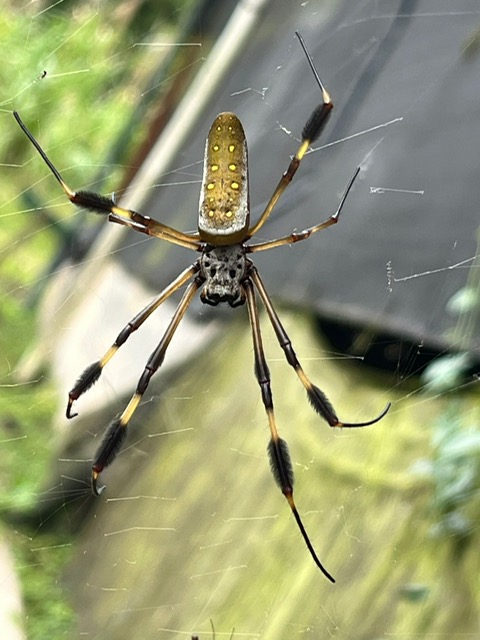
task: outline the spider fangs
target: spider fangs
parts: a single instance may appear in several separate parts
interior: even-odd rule
[[[362,427],[376,423],[388,412],[390,404],[375,418],[366,422],[352,423],[340,421],[325,394],[311,382],[298,360],[288,336],[273,306],[259,273],[247,255],[304,240],[321,230],[337,223],[348,194],[360,170],[356,169],[335,212],[322,223],[278,239],[246,245],[267,221],[280,197],[293,178],[309,146],[318,138],[329,118],[333,105],[301,36],[296,32],[322,96],[322,101],[313,111],[302,130],[302,141],[257,222],[250,226],[247,151],[245,134],[239,119],[232,113],[221,113],[214,121],[207,136],[197,233],[184,233],[144,215],[118,206],[111,198],[87,191],[72,191],[15,111],[13,116],[46,163],[67,196],[74,204],[108,217],[109,221],[132,228],[137,231],[200,252],[200,257],[174,280],[125,326],[104,356],[85,370],[69,393],[66,415],[69,419],[75,416],[71,411],[73,403],[97,381],[104,367],[123,344],[163,302],[190,280],[161,340],[149,359],[138,382],[136,390],[123,413],[110,424],[95,456],[92,468],[92,490],[98,496],[104,488],[98,486],[99,475],[115,458],[125,438],[128,425],[154,373],[161,365],[170,342],[193,297],[201,287],[201,301],[214,306],[222,302],[234,307],[246,304],[251,325],[254,349],[254,368],[268,420],[270,432],[268,451],[273,476],[288,502],[304,540],[316,565],[331,582],[335,581],[321,563],[308,537],[293,498],[293,470],[287,444],[279,435],[275,418],[269,371],[264,353],[256,298],[258,293],[288,363],[293,368],[305,389],[309,400],[316,412],[332,427]]]

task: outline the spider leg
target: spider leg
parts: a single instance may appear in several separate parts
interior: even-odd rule
[[[344,422],[339,420],[333,407],[323,391],[313,384],[302,368],[293,348],[290,340],[275,310],[268,294],[256,268],[252,266],[250,272],[250,277],[257,289],[263,302],[279,343],[284,352],[287,361],[294,369],[307,392],[308,397],[311,404],[317,413],[332,427],[339,427],[352,428],[369,426],[377,422],[383,418],[390,408],[391,403],[388,403],[382,412],[376,417],[368,421],[354,423]]]
[[[66,411],[66,417],[70,419],[78,415],[77,413],[71,413],[73,403],[90,388],[97,382],[105,366],[119,349],[123,345],[133,332],[137,330],[158,307],[169,297],[191,278],[200,269],[196,262],[185,270],[174,280],[127,324],[118,335],[115,341],[102,357],[97,361],[88,366],[79,377],[74,386],[70,391]]]
[[[95,456],[92,468],[92,492],[97,496],[101,494],[106,486],[98,487],[97,484],[99,476],[103,469],[113,462],[125,439],[128,425],[134,413],[138,407],[153,375],[163,362],[166,351],[174,334],[188,307],[203,281],[199,276],[188,285],[162,338],[156,349],[151,355],[138,382],[136,390],[122,414],[111,422],[106,431],[102,442]]]
[[[139,232],[162,239],[167,241],[199,252],[203,246],[198,233],[187,234],[172,228],[149,217],[134,211],[119,207],[112,201],[112,205],[108,219],[112,222],[129,227]],[[84,194],[86,192],[77,192],[77,198],[80,193]],[[86,206],[83,203],[79,206]]]
[[[23,122],[18,113],[14,110],[13,114],[20,127],[43,159],[69,199],[74,204],[100,214],[108,214],[109,220],[116,223],[133,228],[137,231],[198,251],[202,245],[197,234],[186,234],[136,212],[117,206],[112,198],[88,191],[73,191],[65,182],[36,139]]]
[[[246,240],[254,236],[265,223],[269,217],[282,194],[294,177],[305,154],[310,146],[321,134],[328,120],[333,108],[333,103],[321,80],[317,70],[301,36],[298,32],[295,32],[303,48],[322,95],[322,102],[313,111],[307,121],[302,131],[302,141],[295,155],[280,180],[258,221],[249,229]]]
[[[307,547],[315,563],[322,572],[331,582],[335,582],[334,578],[329,574],[320,561],[310,541],[294,502],[293,493],[293,487],[294,477],[291,459],[286,441],[280,438],[276,424],[270,380],[270,375],[263,348],[258,311],[253,286],[248,278],[243,284],[245,292],[250,321],[252,329],[255,363],[255,374],[261,390],[262,399],[268,418],[271,438],[268,447],[268,451],[272,473],[276,482],[286,499],[294,516]]]
[[[360,167],[358,167],[349,182],[343,194],[336,211],[322,223],[315,225],[300,232],[292,232],[290,235],[280,238],[246,246],[247,253],[251,253],[270,249],[284,245],[289,245],[307,239],[313,234],[338,222],[342,209],[350,191],[360,171]]]

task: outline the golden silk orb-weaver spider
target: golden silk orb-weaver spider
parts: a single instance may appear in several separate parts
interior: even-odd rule
[[[287,443],[279,435],[274,410],[269,371],[263,348],[257,301],[259,295],[287,361],[297,374],[315,411],[332,427],[363,427],[376,423],[388,412],[390,404],[375,418],[366,422],[352,423],[340,421],[325,394],[311,382],[298,360],[289,338],[276,312],[259,273],[247,255],[305,240],[315,233],[337,223],[349,192],[359,172],[358,167],[349,182],[335,212],[324,221],[307,229],[273,240],[250,244],[246,244],[266,223],[283,192],[290,183],[310,145],[319,137],[329,118],[333,105],[300,34],[296,32],[321,93],[322,101],[312,112],[303,129],[301,143],[256,223],[250,225],[247,149],[245,134],[240,119],[233,113],[220,113],[212,124],[206,142],[203,174],[198,217],[198,233],[181,232],[149,217],[117,205],[112,198],[88,191],[73,191],[66,183],[16,112],[14,117],[51,171],[72,203],[94,212],[108,216],[108,220],[135,230],[199,252],[201,256],[179,275],[157,296],[127,324],[101,359],[87,367],[70,391],[66,412],[67,418],[73,418],[72,404],[97,381],[106,365],[125,342],[167,298],[190,281],[160,342],[149,358],[132,397],[122,414],[112,421],[95,456],[92,468],[92,491],[98,497],[105,487],[98,485],[99,475],[114,460],[126,437],[127,427],[145,392],[153,375],[161,365],[170,342],[191,301],[199,290],[202,302],[214,306],[222,302],[234,307],[246,304],[252,331],[254,352],[254,368],[268,420],[270,435],[268,453],[273,476],[287,501],[309,551],[317,566],[330,581],[335,581],[321,563],[311,543],[296,507],[293,496],[294,475]]]

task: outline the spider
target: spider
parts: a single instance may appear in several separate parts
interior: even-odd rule
[[[231,112],[220,113],[214,120],[207,137],[198,218],[198,233],[188,233],[179,231],[149,217],[117,205],[112,198],[88,191],[72,191],[17,113],[12,114],[49,168],[71,202],[88,210],[107,216],[109,221],[199,252],[201,256],[179,275],[123,328],[112,345],[100,359],[86,368],[69,393],[66,416],[73,419],[77,414],[72,412],[73,403],[97,381],[106,365],[125,342],[167,298],[190,281],[160,342],[149,358],[132,397],[121,415],[111,422],[95,455],[92,468],[92,491],[98,497],[105,487],[98,484],[100,473],[113,462],[125,439],[128,425],[144,394],[153,375],[162,364],[169,344],[192,299],[199,290],[201,302],[215,306],[222,302],[234,307],[246,304],[252,331],[254,354],[254,368],[268,420],[270,439],[267,449],[273,476],[287,501],[308,549],[316,565],[331,582],[336,582],[319,560],[295,505],[293,494],[294,475],[287,442],[279,436],[274,410],[269,371],[263,348],[257,301],[259,295],[287,361],[299,378],[315,411],[332,427],[364,427],[378,422],[389,410],[390,404],[375,418],[364,422],[352,423],[340,421],[332,405],[323,392],[311,382],[298,360],[290,340],[276,312],[259,273],[248,255],[305,240],[319,231],[337,223],[347,197],[360,170],[356,169],[345,190],[336,211],[324,221],[302,231],[268,241],[246,244],[266,223],[283,192],[290,183],[310,145],[319,137],[331,114],[333,104],[301,35],[295,31],[321,93],[322,101],[312,112],[303,129],[301,143],[260,216],[254,224],[250,223],[247,153],[246,137],[240,119]]]

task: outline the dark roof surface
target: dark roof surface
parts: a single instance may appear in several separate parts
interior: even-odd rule
[[[281,236],[317,223],[334,211],[345,186],[359,163],[363,168],[345,207],[340,224],[296,246],[281,248],[254,256],[271,294],[278,299],[313,309],[323,316],[389,331],[405,337],[444,346],[451,343],[451,334],[459,318],[446,312],[448,300],[466,284],[477,249],[480,191],[480,110],[478,106],[480,79],[480,55],[465,46],[480,21],[477,0],[458,0],[453,16],[451,2],[435,0],[371,3],[340,2],[332,15],[312,11],[312,5],[280,0],[269,4],[246,46],[195,127],[195,132],[177,157],[163,184],[141,211],[183,230],[195,229],[205,136],[216,113],[230,109],[240,116],[246,131],[249,147],[252,217],[258,216],[297,147],[304,122],[319,99],[319,91],[293,31],[300,30],[336,106],[328,127],[305,160],[268,224],[259,232],[262,239]],[[161,288],[196,255],[154,240],[123,252],[155,288]],[[480,347],[478,332],[467,336],[468,347]]]

